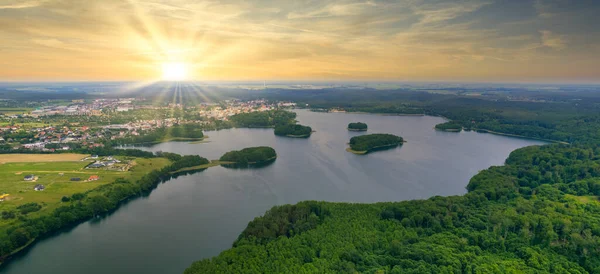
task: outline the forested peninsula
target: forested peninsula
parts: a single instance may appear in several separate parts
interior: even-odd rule
[[[252,165],[259,164],[267,162],[274,160],[277,156],[276,152],[273,148],[264,146],[256,147],[245,148],[241,150],[237,151],[232,151],[228,152],[221,156],[219,160],[222,162],[228,162],[233,163],[237,165]]]
[[[463,128],[461,124],[459,123],[450,121],[445,123],[437,124],[435,127],[436,130],[451,132],[458,132],[462,131]]]
[[[286,124],[284,125],[279,125],[275,127],[274,132],[275,135],[288,137],[303,138],[309,138],[312,133],[312,128],[308,126],[305,126],[297,124]]]
[[[368,129],[368,127],[366,123],[358,122],[354,122],[356,123],[349,123],[347,127],[348,130],[353,131],[367,131]]]
[[[82,193],[76,193],[68,197],[63,195],[61,206],[32,216],[27,213],[38,211],[43,208],[36,203],[30,203],[24,208],[18,208],[20,211],[2,211],[2,218],[13,223],[0,233],[0,262],[4,261],[9,257],[29,246],[39,239],[62,229],[76,225],[93,217],[113,211],[125,200],[148,193],[160,183],[165,182],[178,175],[172,173],[184,168],[207,164],[210,162],[206,159],[197,155],[190,155],[182,156],[178,154],[165,152],[154,154],[149,152],[133,149],[126,150],[107,148],[93,151],[100,156],[119,155],[143,158],[164,158],[168,160],[168,165],[150,170],[140,178],[134,181],[121,178],[116,179],[112,182]]]
[[[140,132],[137,136],[133,135],[129,137],[116,139],[112,141],[112,145],[139,144],[153,144],[171,141],[201,141],[205,137],[202,130],[202,126],[198,124],[185,124],[181,125],[175,125],[171,127],[162,127],[149,131]]]
[[[357,154],[365,154],[373,151],[378,149],[391,148],[401,145],[404,141],[402,137],[390,134],[369,134],[367,135],[355,136],[350,139],[348,151]]]

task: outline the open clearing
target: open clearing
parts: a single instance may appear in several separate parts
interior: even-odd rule
[[[29,162],[64,162],[79,161],[89,156],[84,154],[66,153],[64,154],[0,154],[0,164],[12,163]]]

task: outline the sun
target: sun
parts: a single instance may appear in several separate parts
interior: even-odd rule
[[[188,75],[187,74],[187,65],[183,63],[163,63],[162,66],[162,78],[163,80],[172,81],[177,81],[186,80]]]

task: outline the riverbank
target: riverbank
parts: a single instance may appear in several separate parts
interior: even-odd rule
[[[348,131],[363,132],[369,130],[367,129],[355,129],[347,128]]]

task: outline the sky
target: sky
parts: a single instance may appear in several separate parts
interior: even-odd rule
[[[0,0],[0,81],[87,81],[120,80],[151,81],[161,79],[165,64],[184,64],[189,80],[258,80],[451,81],[501,82],[600,82],[600,1],[596,0],[375,0],[361,1],[327,0],[246,1],[192,0],[110,0],[94,1],[72,0]]]

